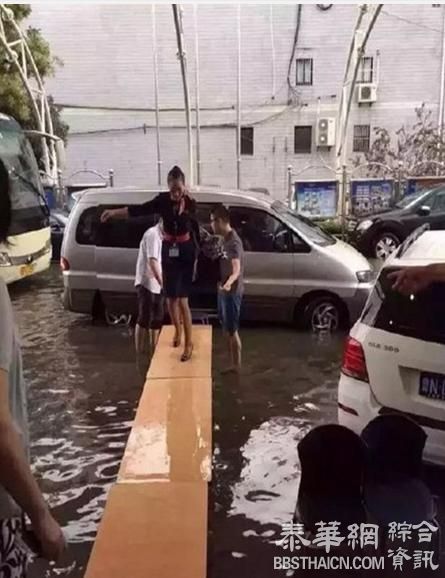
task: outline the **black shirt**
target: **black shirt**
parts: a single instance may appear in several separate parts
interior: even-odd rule
[[[154,214],[159,214],[163,222],[163,228],[166,234],[174,236],[181,236],[187,233],[191,233],[195,237],[195,241],[199,242],[199,226],[195,215],[196,207],[196,202],[186,194],[180,201],[172,200],[169,193],[161,193],[152,200],[140,205],[128,206],[128,212],[130,217],[136,217]]]

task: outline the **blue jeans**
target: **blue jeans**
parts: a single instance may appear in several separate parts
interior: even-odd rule
[[[230,335],[234,335],[238,331],[239,327],[240,314],[242,299],[242,294],[238,293],[232,293],[218,290],[218,316],[223,330]]]

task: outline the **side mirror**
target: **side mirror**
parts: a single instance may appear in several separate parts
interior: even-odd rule
[[[420,206],[417,210],[417,214],[420,216],[426,216],[430,215],[431,211],[431,209],[430,207],[425,205],[426,206]]]

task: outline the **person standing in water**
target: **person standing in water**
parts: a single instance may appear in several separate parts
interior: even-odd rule
[[[231,228],[229,211],[224,205],[219,205],[212,211],[211,220],[212,228],[215,234],[221,236],[223,240],[223,251],[220,260],[220,281],[218,289],[218,314],[223,331],[227,337],[231,364],[224,373],[234,372],[239,374],[241,367],[241,358],[242,346],[239,331],[240,314],[243,292],[244,252],[242,242],[235,230]]]
[[[162,219],[157,224],[146,231],[141,241],[137,261],[135,283],[138,299],[138,314],[135,331],[135,341],[136,353],[143,353],[148,331],[150,352],[153,353],[157,344],[164,317],[164,301],[162,293],[163,282],[161,265],[162,261],[162,242],[163,238]]]
[[[26,576],[30,553],[25,545],[26,541],[24,523],[24,513],[30,518],[33,535],[33,549],[39,549],[36,553],[50,560],[59,560],[65,548],[65,541],[61,528],[52,515],[48,506],[31,471],[29,463],[29,436],[27,412],[27,393],[23,373],[20,345],[13,318],[13,311],[5,281],[0,276],[0,577],[22,578]],[[9,193],[10,188],[9,175],[5,166],[0,160],[0,244],[7,243],[12,217],[12,211]]]
[[[192,329],[192,318],[188,300],[191,291],[197,255],[197,251],[200,241],[199,226],[195,216],[196,203],[187,193],[184,174],[179,167],[173,167],[168,174],[169,193],[161,193],[152,200],[138,206],[131,206],[122,208],[105,210],[101,216],[101,221],[106,222],[111,219],[127,219],[133,217],[155,214],[160,214],[163,224],[162,263],[163,288],[172,322],[175,328],[175,334],[173,342],[174,347],[180,347],[182,336],[181,319],[184,327],[184,349],[180,360],[186,362],[191,358],[193,350]]]

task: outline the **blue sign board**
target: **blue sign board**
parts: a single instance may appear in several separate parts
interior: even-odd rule
[[[357,179],[351,181],[351,208],[354,215],[360,216],[375,213],[390,207],[394,191],[394,181],[389,179],[384,180],[374,179]]]
[[[405,191],[405,195],[409,195],[417,193],[431,189],[445,183],[445,179],[444,175],[439,177],[413,177],[408,179],[406,185]]]
[[[51,209],[55,208],[56,204],[56,199],[55,192],[53,187],[44,187],[44,192],[47,204],[50,209]]]
[[[337,186],[336,181],[302,181],[295,183],[295,193],[298,213],[312,219],[333,217],[336,215],[337,203]]]

